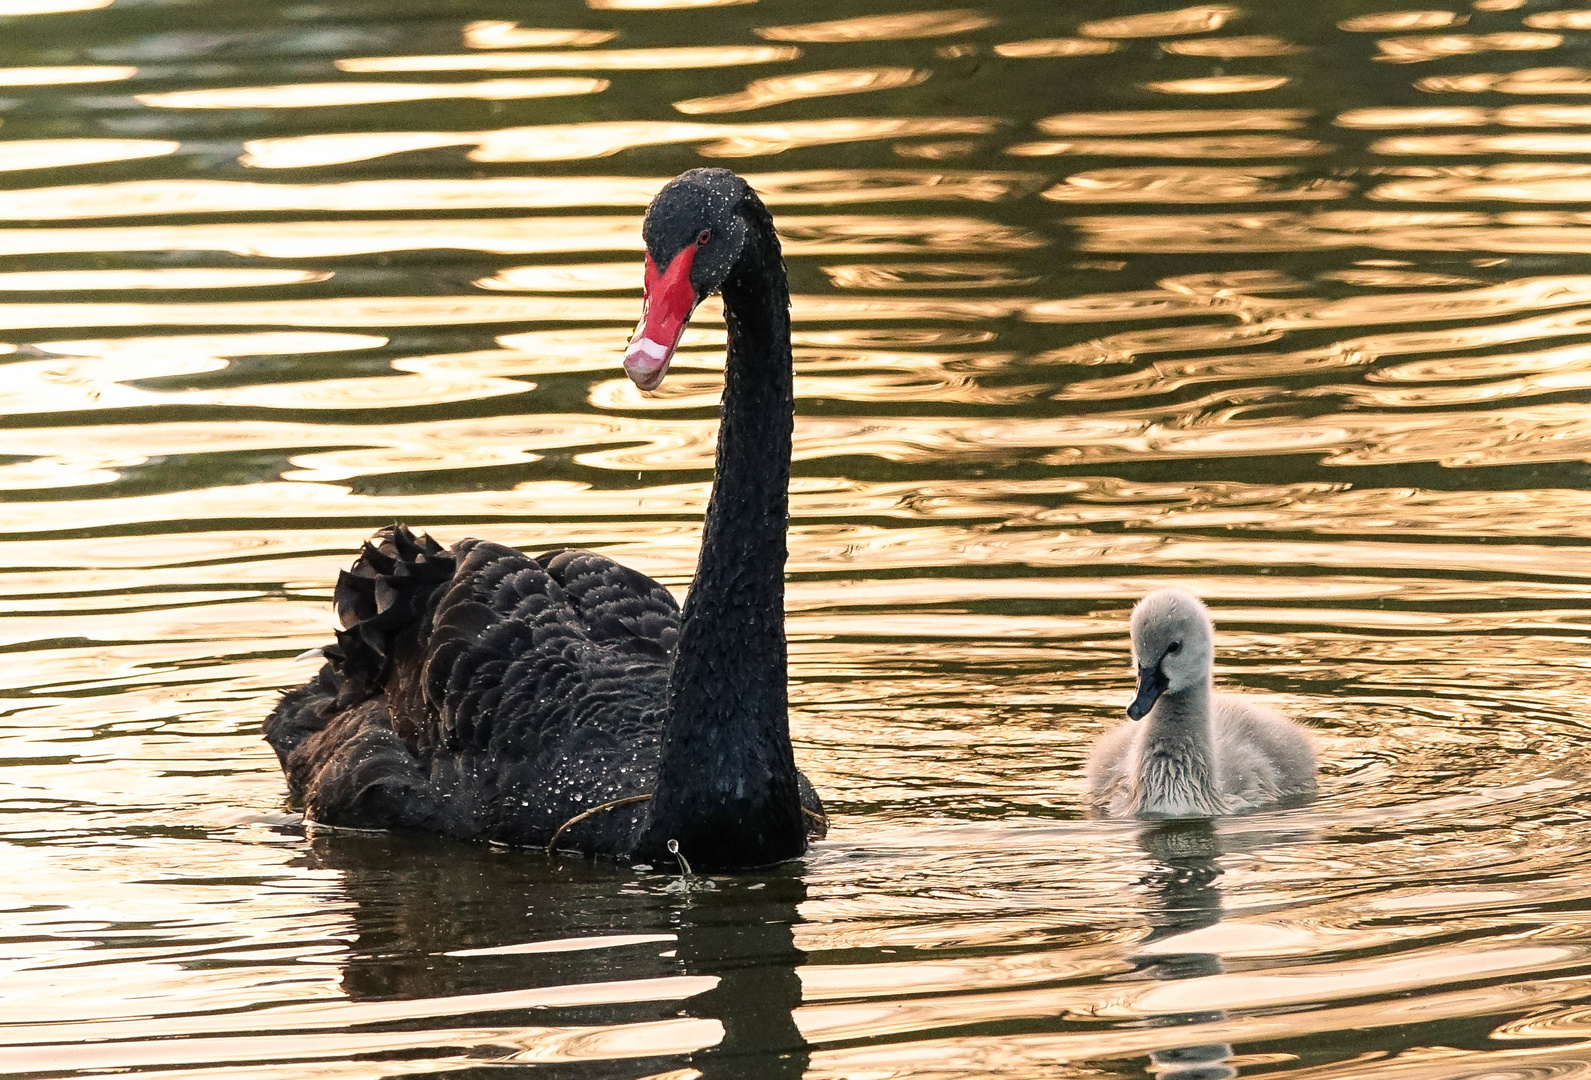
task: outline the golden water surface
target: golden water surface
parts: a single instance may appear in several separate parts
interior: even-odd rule
[[[1151,0],[999,1],[929,11],[908,0],[189,0],[0,0],[0,1075],[271,1078],[466,1075],[855,1079],[1116,1076],[1591,1077],[1591,404],[1591,13],[1554,0],[1172,5]],[[797,409],[788,605],[796,756],[827,798],[834,828],[802,863],[682,891],[675,874],[480,846],[306,829],[257,730],[278,693],[313,670],[295,655],[328,640],[330,582],[371,529],[399,518],[438,536],[601,549],[685,592],[710,481],[725,332],[716,301],[704,306],[663,389],[642,396],[617,367],[639,307],[641,212],[666,178],[705,163],[747,175],[778,218],[794,292]],[[1085,752],[1132,696],[1125,618],[1137,596],[1171,582],[1208,597],[1219,623],[1218,681],[1266,697],[1317,731],[1324,783],[1314,806],[1210,824],[1151,827],[1088,820],[1081,810]]]

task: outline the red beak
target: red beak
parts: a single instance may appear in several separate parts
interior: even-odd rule
[[[650,391],[660,385],[697,301],[690,274],[698,246],[692,243],[675,255],[665,271],[660,274],[650,254],[646,255],[645,281],[642,318],[626,351],[624,365],[626,373],[641,391]]]

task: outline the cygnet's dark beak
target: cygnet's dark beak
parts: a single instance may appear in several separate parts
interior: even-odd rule
[[[1138,673],[1137,695],[1127,708],[1127,715],[1134,720],[1140,720],[1149,712],[1168,686],[1168,680],[1157,662],[1156,665],[1140,667]]]

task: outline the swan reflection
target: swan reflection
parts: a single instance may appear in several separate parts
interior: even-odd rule
[[[475,1040],[466,1053],[482,1064],[544,1064],[626,1060],[635,1076],[691,1068],[707,1080],[746,1076],[795,1080],[806,1070],[810,1054],[792,1016],[802,997],[797,970],[805,956],[793,943],[792,929],[807,887],[798,870],[790,867],[714,882],[715,888],[673,891],[668,877],[597,862],[544,859],[539,853],[400,836],[316,829],[306,857],[307,872],[330,872],[351,906],[351,942],[341,959],[341,989],[350,1001],[386,1011],[364,1017],[374,1023],[425,1013],[460,1017],[454,1036]]]

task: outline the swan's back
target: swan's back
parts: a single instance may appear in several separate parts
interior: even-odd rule
[[[522,843],[543,843],[569,818],[608,801],[651,791],[655,778],[669,661],[678,639],[680,611],[667,590],[646,576],[589,551],[562,550],[534,558],[502,545],[466,540],[447,550],[398,526],[381,531],[337,586],[336,609],[344,627],[316,679],[285,696],[264,727],[295,793],[316,822],[360,827],[411,828]],[[621,851],[641,820],[642,807],[628,806],[596,816],[568,840]]]
[[[1259,703],[1241,696],[1221,694],[1212,698],[1212,741],[1223,793],[1240,802],[1233,810],[1251,809],[1313,796],[1316,788],[1316,762],[1312,737],[1304,728]]]

